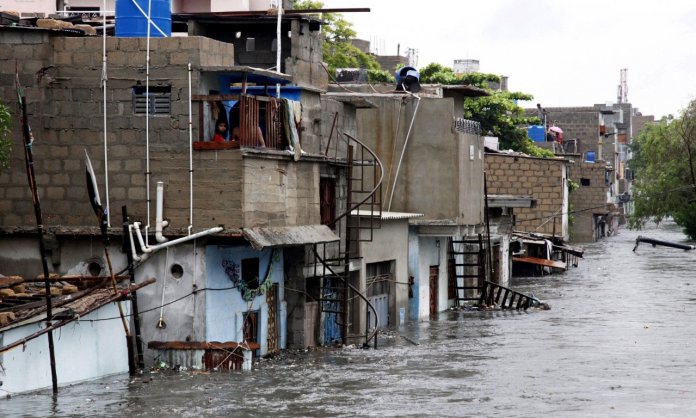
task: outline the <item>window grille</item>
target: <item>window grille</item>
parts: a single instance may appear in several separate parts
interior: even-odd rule
[[[133,89],[133,97],[134,113],[145,115],[148,111],[147,107],[149,106],[149,115],[169,115],[171,112],[171,87],[169,86],[161,87],[157,86],[149,88],[149,95],[146,94],[145,87],[141,86],[135,86]]]

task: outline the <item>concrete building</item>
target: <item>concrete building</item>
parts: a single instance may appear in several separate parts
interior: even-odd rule
[[[569,177],[578,187],[570,193],[570,208],[572,219],[570,237],[571,242],[593,242],[598,240],[602,237],[613,235],[618,227],[618,220],[616,206],[612,204],[608,184],[610,179],[613,175],[613,170],[603,161],[592,163],[578,161],[570,166],[568,170]]]
[[[125,269],[129,252],[137,259],[136,282],[155,276],[159,282],[142,291],[140,302],[146,309],[179,298],[177,305],[142,314],[142,344],[150,345],[145,355],[149,365],[157,357],[182,366],[205,367],[215,363],[222,349],[251,349],[261,355],[286,346],[285,295],[284,288],[285,250],[338,239],[326,226],[320,226],[320,174],[327,158],[312,152],[318,148],[321,125],[311,118],[313,106],[319,106],[319,91],[298,86],[283,88],[281,95],[303,105],[296,121],[279,122],[283,102],[259,92],[245,95],[229,87],[242,82],[242,93],[251,82],[266,85],[285,84],[292,78],[283,74],[234,66],[234,45],[200,37],[151,39],[149,95],[145,95],[145,39],[108,37],[106,132],[102,120],[102,38],[68,37],[62,31],[2,27],[0,33],[2,72],[0,96],[11,103],[17,98],[14,89],[14,61],[20,62],[19,80],[25,89],[34,138],[34,162],[49,240],[50,272],[90,275],[88,266],[96,262],[101,273],[107,267],[102,255],[92,247],[98,231],[87,197],[83,160],[87,150],[98,176],[104,202],[110,208],[127,207],[132,234],[121,235],[122,218],[112,208],[110,234],[115,244],[126,240],[125,252],[112,256],[114,270]],[[15,147],[9,171],[0,174],[0,186],[5,208],[0,215],[0,267],[4,273],[34,277],[38,272],[36,228],[23,165],[22,147]],[[217,119],[224,113],[232,122],[235,103],[239,104],[240,144],[210,142]],[[162,211],[170,227],[155,233],[155,184],[162,182]],[[303,153],[296,144],[294,155],[285,150],[291,141],[283,127],[296,122],[303,137]],[[244,123],[256,120],[267,144],[263,149],[254,148],[251,130]],[[212,341],[224,342],[224,348],[208,344]],[[140,241],[129,248],[128,239]],[[189,96],[194,102],[189,115]],[[187,87],[190,74],[192,91]]]
[[[559,237],[567,241],[569,237],[568,214],[569,193],[567,184],[569,160],[561,158],[537,158],[519,154],[487,153],[485,158],[489,194],[496,195],[520,195],[533,197],[538,202],[535,208],[521,208],[515,211],[515,225],[517,229],[526,232],[547,234]]]
[[[423,94],[419,97],[401,93],[328,93],[325,99],[370,103],[357,109],[357,134],[378,156],[384,167],[384,183],[381,190],[382,207],[386,212],[395,211],[402,213],[423,215],[411,219],[408,243],[408,275],[396,276],[397,289],[401,286],[410,292],[406,315],[413,319],[427,319],[456,304],[464,295],[462,277],[457,281],[455,272],[450,273],[449,265],[454,258],[452,241],[473,240],[483,229],[483,141],[475,123],[456,123],[455,98],[436,94]],[[378,90],[386,90],[377,85]],[[464,273],[459,269],[459,277]]]

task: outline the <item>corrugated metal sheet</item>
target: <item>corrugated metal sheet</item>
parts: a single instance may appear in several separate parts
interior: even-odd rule
[[[307,226],[285,227],[259,227],[243,229],[243,235],[251,244],[254,249],[259,250],[268,247],[275,247],[301,245],[338,241],[339,237],[325,225],[305,225]]]
[[[382,220],[397,220],[410,219],[424,216],[424,214],[418,213],[395,212],[383,211],[380,212],[376,210],[375,211],[365,210],[353,210],[350,214],[354,216],[371,217],[381,217]]]

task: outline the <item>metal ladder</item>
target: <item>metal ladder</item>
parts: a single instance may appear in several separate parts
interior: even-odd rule
[[[480,293],[482,289],[483,284],[486,279],[486,248],[481,234],[478,234],[478,240],[463,239],[459,240],[451,239],[449,247],[449,257],[454,268],[454,280],[455,300],[456,306],[464,306],[469,302],[478,302]],[[465,247],[476,245],[477,249],[472,250]]]

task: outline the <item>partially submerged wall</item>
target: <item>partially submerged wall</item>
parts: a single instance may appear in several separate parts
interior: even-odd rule
[[[537,200],[537,206],[533,208],[515,208],[516,230],[549,234],[568,238],[568,200],[566,167],[569,161],[562,159],[550,159],[536,158],[519,155],[513,155],[488,153],[485,155],[488,192],[490,194],[530,196]]]
[[[576,163],[569,168],[569,178],[579,186],[570,193],[570,202],[574,220],[572,224],[570,234],[573,242],[592,242],[599,238],[595,216],[604,216],[608,213],[607,198],[608,187],[605,177],[607,170],[605,163]]]

